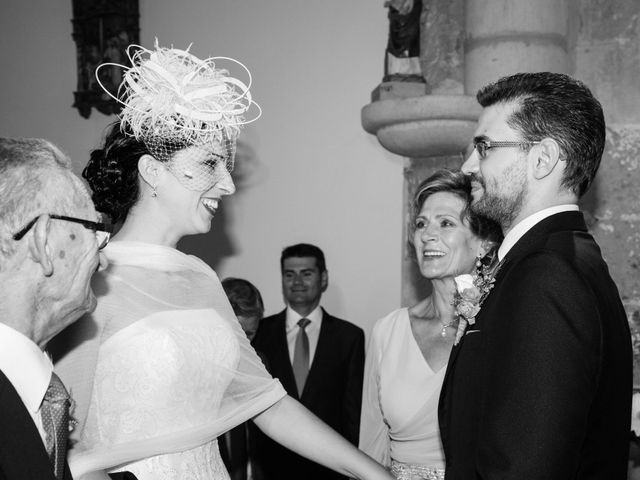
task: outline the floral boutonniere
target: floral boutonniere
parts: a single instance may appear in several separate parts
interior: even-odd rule
[[[475,318],[479,312],[482,303],[488,295],[494,285],[497,269],[479,260],[474,274],[465,274],[454,277],[456,288],[453,303],[456,315],[459,317],[459,323],[454,345],[457,345],[464,334],[467,326],[475,324]]]

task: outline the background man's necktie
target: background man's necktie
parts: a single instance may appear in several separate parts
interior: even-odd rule
[[[55,477],[59,480],[63,480],[65,462],[67,450],[67,442],[69,431],[69,415],[70,397],[59,377],[53,372],[51,380],[43,401],[41,412],[42,419],[47,438],[46,444],[50,459],[54,468]]]
[[[311,321],[307,318],[303,318],[298,321],[299,331],[296,338],[293,361],[293,370],[299,395],[301,398],[309,369],[309,340],[305,329]]]

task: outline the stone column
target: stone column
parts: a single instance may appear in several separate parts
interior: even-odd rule
[[[367,132],[375,134],[383,147],[392,152],[408,158],[418,158],[453,155],[457,156],[465,151],[480,111],[475,99],[463,95],[463,80],[464,0],[423,0],[423,11],[421,16],[420,49],[420,62],[425,84],[413,94],[408,93],[408,89],[383,83],[374,91],[373,102],[362,108],[362,125]]]
[[[464,67],[465,73],[465,94],[474,95],[479,88],[503,76],[519,72],[549,71],[560,73],[569,73],[569,34],[570,30],[569,13],[570,0],[465,0],[465,29],[466,33]]]

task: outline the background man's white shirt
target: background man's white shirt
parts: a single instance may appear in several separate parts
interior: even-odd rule
[[[318,341],[322,320],[323,313],[319,304],[310,314],[305,317],[311,321],[305,329],[309,340],[309,367],[313,361]],[[300,329],[297,323],[303,316],[294,311],[291,307],[287,306],[286,313],[286,333],[291,364],[292,363],[294,354],[296,338]]]

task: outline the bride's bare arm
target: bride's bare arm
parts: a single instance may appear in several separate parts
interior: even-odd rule
[[[264,433],[287,448],[309,459],[350,477],[369,480],[392,480],[392,476],[381,466],[337,433],[292,397],[287,396],[252,419]]]

